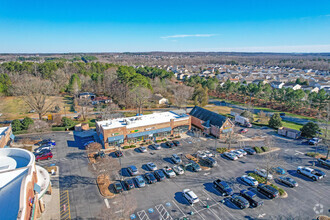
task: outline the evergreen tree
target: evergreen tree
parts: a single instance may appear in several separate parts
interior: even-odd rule
[[[280,113],[274,113],[270,119],[269,122],[269,126],[273,128],[277,129],[281,127],[282,127],[282,120],[279,114]]]

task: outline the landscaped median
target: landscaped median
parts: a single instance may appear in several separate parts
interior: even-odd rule
[[[116,195],[110,191],[110,187],[111,183],[109,176],[102,174],[97,177],[97,185],[102,196],[108,198],[112,198]]]
[[[248,176],[250,176],[257,180],[260,183],[265,183],[271,186],[279,191],[279,195],[281,198],[285,198],[289,195],[286,192],[286,191],[279,187],[269,182],[266,183],[266,178],[260,176],[254,173],[248,173]]]
[[[258,146],[252,148],[257,152],[255,153],[257,153],[261,155],[264,154],[269,153],[280,150],[280,148],[276,147],[274,147],[270,148],[266,146],[260,147],[256,147]]]
[[[325,158],[327,157],[319,153],[312,152],[308,152],[307,151],[306,156],[317,158],[317,159],[321,158]]]
[[[187,154],[185,155],[188,160],[192,160],[199,164],[202,170],[210,170],[211,168],[205,165],[202,160],[200,160],[196,157],[194,157],[194,156],[190,154]]]

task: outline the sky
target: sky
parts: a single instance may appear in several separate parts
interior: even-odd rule
[[[206,0],[201,1],[189,0],[169,0],[163,1],[151,0],[116,0],[58,0],[54,1],[40,0],[0,0],[0,53],[60,53],[83,52],[137,52],[160,51],[183,52],[189,51],[260,52],[330,52],[330,0],[218,0],[214,1]]]

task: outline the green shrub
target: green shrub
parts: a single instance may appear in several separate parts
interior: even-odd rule
[[[156,143],[158,143],[162,142],[162,140],[156,140]]]
[[[12,121],[11,125],[12,127],[12,131],[15,132],[23,130],[22,129],[22,124],[20,120],[16,119]]]
[[[179,135],[174,138],[181,138],[181,136]]]
[[[27,130],[23,130],[19,131],[13,132],[14,135],[26,134],[27,132]]]
[[[34,120],[28,117],[25,117],[22,122],[22,130],[27,130],[29,126],[30,125],[34,123]]]
[[[256,152],[257,153],[262,153],[263,152],[260,147],[253,147],[253,148]]]
[[[50,130],[55,131],[65,131],[65,127],[52,127],[52,129]]]
[[[161,141],[165,141],[164,142],[168,140],[165,138]]]
[[[269,147],[265,146],[264,146],[260,148],[262,149],[261,150],[265,152],[269,151]]]
[[[71,128],[75,126],[76,124],[72,119],[65,117],[63,117],[61,121],[62,121],[64,127]]]
[[[281,188],[273,184],[270,184],[270,186],[271,186],[279,191],[280,196],[284,195],[285,193],[285,191]]]
[[[320,155],[321,154],[313,152],[310,152],[306,153],[306,155],[312,157],[316,157]]]
[[[126,145],[128,146],[124,146],[121,148],[126,149],[135,148],[137,146],[135,145]]]
[[[224,153],[228,151],[228,148],[222,147],[220,148],[215,149],[218,151],[216,152],[219,152],[220,154]]]
[[[266,179],[254,173],[248,173],[248,176],[250,176],[254,178],[260,183],[265,183],[266,181]]]

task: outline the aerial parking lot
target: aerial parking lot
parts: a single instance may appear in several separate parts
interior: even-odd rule
[[[121,169],[115,172],[116,183],[122,183],[123,191],[119,190],[114,198],[105,198],[100,195],[94,176],[87,167],[88,163],[85,151],[69,145],[73,140],[72,134],[68,133],[45,134],[43,138],[51,138],[56,141],[56,145],[53,149],[53,159],[41,161],[36,163],[45,166],[56,163],[60,169],[59,186],[61,192],[67,190],[70,202],[71,219],[97,218],[102,210],[107,209],[120,213],[126,211],[125,203],[121,206],[115,206],[122,198],[133,199],[130,204],[134,209],[127,214],[132,219],[204,219],[312,219],[321,214],[328,215],[330,206],[329,195],[329,169],[316,163],[315,167],[327,175],[316,182],[306,176],[297,173],[297,166],[309,167],[313,166],[314,159],[305,155],[313,146],[304,143],[300,140],[293,140],[273,135],[274,146],[280,148],[280,150],[262,155],[258,154],[242,156],[236,160],[232,160],[215,151],[215,147],[226,147],[226,145],[211,138],[197,138],[188,136],[179,140],[181,145],[168,147],[164,142],[158,150],[150,146],[146,146],[146,153],[136,149],[123,150],[119,158],[115,153],[106,153],[107,157],[118,158]],[[287,198],[279,197],[272,199],[257,191],[256,187],[251,186],[241,180],[241,176],[253,173],[256,168],[261,168],[266,155],[273,155],[280,159],[279,166],[285,170],[285,175],[273,173],[272,183],[286,191]],[[194,155],[199,151],[207,150],[210,155],[216,162],[216,166],[205,168],[203,165],[201,171],[197,172],[189,167],[182,166],[185,170],[183,174],[171,178],[167,175],[162,181],[157,180],[148,182],[145,177],[145,173],[155,173],[154,169],[160,170],[166,167],[172,168],[176,166],[185,165],[190,162],[185,155]],[[263,204],[255,208],[250,207],[242,209],[231,200],[231,196],[223,196],[221,192],[213,186],[213,182],[218,179],[227,182],[234,195],[239,195],[241,190],[251,190]],[[255,136],[271,136],[270,130],[250,128],[246,136],[251,138]],[[277,181],[280,176],[287,176],[293,178],[299,185],[293,188]],[[191,205],[183,195],[184,189],[190,189],[198,198],[198,202]],[[247,146],[264,146],[264,140],[254,139],[243,142]],[[133,165],[137,168],[139,174],[131,176],[127,168]],[[139,186],[134,178],[141,174],[146,186]],[[132,179],[132,189],[128,190],[123,181]],[[175,161],[171,155],[177,154],[181,161]],[[242,144],[233,144],[232,149],[239,149]]]

